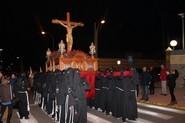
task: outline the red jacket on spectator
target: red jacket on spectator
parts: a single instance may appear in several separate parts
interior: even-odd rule
[[[164,68],[160,70],[160,80],[163,81],[167,80],[167,70],[168,72],[167,68]]]

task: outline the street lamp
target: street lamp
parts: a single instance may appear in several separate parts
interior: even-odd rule
[[[117,60],[117,65],[120,65],[121,64],[121,60]]]
[[[16,58],[17,60],[21,58],[19,57],[18,55]]]
[[[40,33],[43,35],[47,34],[43,31]]]
[[[50,37],[52,41],[52,50],[54,50],[54,40],[53,36],[49,33],[44,32],[46,31],[41,31],[41,33],[43,36],[47,36],[46,35]]]
[[[174,47],[173,48],[173,51],[177,45],[177,41],[176,40],[172,40],[171,42],[170,40],[170,46]]]
[[[105,20],[101,20],[101,24],[104,24],[106,21]]]
[[[164,51],[168,52],[173,51],[171,48],[172,47],[166,47],[168,48]]]
[[[106,21],[105,20],[101,20],[101,21],[97,23],[95,21],[94,26],[94,39],[96,50],[96,54],[95,55],[97,59],[98,57],[98,35],[101,28],[101,26],[103,23],[104,25]]]
[[[184,13],[179,13],[178,16],[180,16],[182,20],[182,49],[184,49]]]

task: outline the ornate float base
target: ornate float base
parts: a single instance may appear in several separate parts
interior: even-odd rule
[[[80,71],[80,76],[86,78],[90,86],[90,90],[87,92],[86,93],[86,98],[88,99],[92,99],[95,95],[95,86],[94,88],[95,76],[96,72],[98,69],[98,64],[97,59],[92,56],[90,56],[85,53],[81,51],[71,51],[73,52],[65,53],[62,55],[58,52],[52,52],[46,63],[46,72],[49,71],[62,70],[60,71],[70,68],[78,68],[81,72]]]
[[[46,71],[55,71],[56,69],[60,70],[64,70],[68,68],[77,68],[81,71],[97,71],[98,69],[98,64],[97,59],[92,56],[90,56],[87,54],[81,51],[77,50],[73,50],[73,51],[66,53],[62,54],[62,55],[58,52],[52,52],[50,57],[46,63]]]

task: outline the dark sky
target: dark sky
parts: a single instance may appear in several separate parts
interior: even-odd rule
[[[7,1],[0,5],[0,32],[1,36],[0,41],[0,48],[5,49],[2,53],[3,59],[7,63],[15,62],[16,55],[22,57],[24,64],[28,66],[38,67],[44,64],[45,60],[45,53],[48,47],[52,48],[52,42],[54,41],[55,49],[58,49],[58,44],[61,39],[65,40],[66,29],[61,26],[50,23],[53,18],[62,19],[62,20],[66,19],[66,11],[70,12],[72,21],[82,21],[86,26],[75,28],[73,32],[74,44],[74,49],[79,49],[87,53],[89,52],[89,45],[93,40],[94,22],[98,23],[101,18],[106,18],[106,23],[102,27],[99,33],[99,56],[102,57],[111,58],[115,57],[124,58],[129,54],[139,58],[160,58],[164,56],[164,51],[168,46],[169,42],[174,39],[178,41],[178,45],[177,48],[181,48],[181,39],[182,35],[181,30],[181,18],[177,14],[185,11],[185,0],[59,0],[41,1],[27,1],[23,2],[11,1],[12,2]],[[50,34],[44,37],[41,34],[41,29],[42,29]]]

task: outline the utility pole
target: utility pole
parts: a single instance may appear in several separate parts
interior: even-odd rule
[[[178,16],[180,16],[182,20],[182,49],[184,49],[184,13],[179,13]]]
[[[94,41],[96,50],[96,54],[95,55],[97,59],[98,57],[98,42],[99,32],[101,28],[100,28],[103,23],[104,25],[105,21],[106,20],[101,20],[101,21],[97,23],[95,21],[94,24]]]

